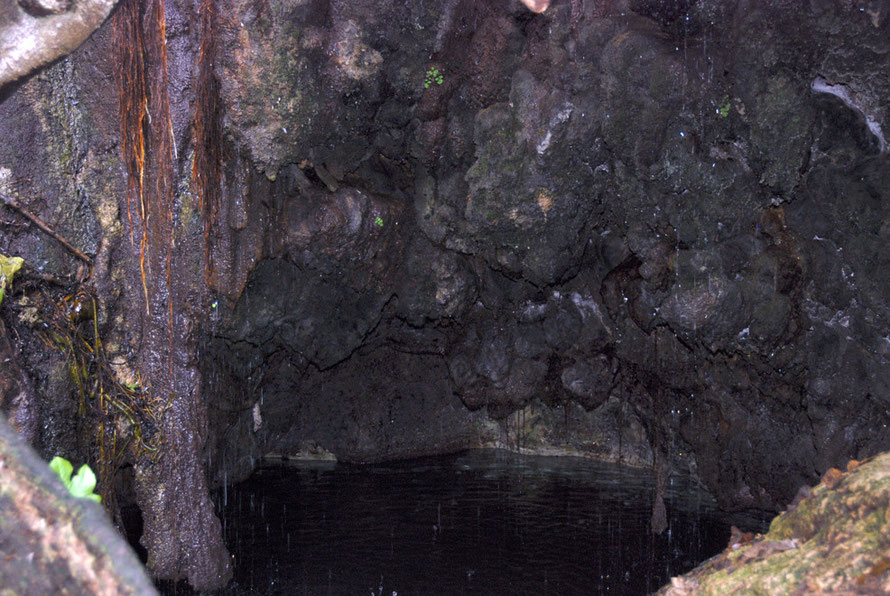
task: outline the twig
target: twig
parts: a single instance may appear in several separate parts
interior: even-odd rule
[[[65,278],[42,272],[30,268],[22,274],[27,283],[29,276],[40,280],[60,287],[67,288],[78,282],[77,278],[73,277]]]
[[[54,238],[67,249],[90,266],[90,272],[92,273],[93,262],[91,258],[75,247],[70,242],[44,222],[38,217],[22,206],[13,198],[0,191],[0,197],[5,205],[15,210],[28,219],[45,232]]]

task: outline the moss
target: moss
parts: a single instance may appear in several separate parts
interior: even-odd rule
[[[120,233],[115,227],[113,179],[108,173],[116,170],[116,156],[103,151],[101,155],[95,154],[90,116],[84,109],[74,60],[66,58],[34,78],[32,89],[33,108],[44,137],[34,146],[45,152],[47,168],[44,179],[35,184],[37,192],[53,211],[51,215],[43,214],[44,218],[54,223],[54,228],[85,253],[96,253],[103,229],[107,233]],[[63,259],[65,254],[51,243],[47,243],[45,254],[31,256],[50,260],[49,268],[54,269],[53,262]]]
[[[94,203],[95,218],[105,235],[109,237],[116,237],[123,234],[123,228],[120,218],[120,212],[115,182],[109,174],[102,176],[91,176],[87,184]],[[119,162],[116,156],[108,155],[96,163],[92,171],[107,172],[114,172]]]
[[[520,124],[505,104],[498,104],[478,114],[476,140],[478,146],[476,160],[464,176],[470,186],[465,215],[468,220],[486,226],[497,225],[507,222],[517,222],[520,210],[535,204],[535,198],[517,193],[529,167],[525,153],[519,149],[522,145]]]
[[[182,179],[176,193],[179,212],[176,221],[176,226],[174,230],[174,237],[177,242],[183,241],[192,234],[201,233],[203,222],[201,213],[198,204],[198,196],[191,187],[192,179]]]
[[[304,150],[306,141],[303,135],[310,124],[319,117],[319,87],[322,83],[316,75],[325,59],[319,48],[314,47],[313,35],[288,20],[276,20],[272,25],[255,22],[242,30],[232,53],[234,66],[227,78],[234,83],[235,97],[228,115],[234,123],[233,128],[243,131],[258,166],[273,179],[281,163],[299,160],[298,152]]]
[[[83,119],[76,96],[73,67],[70,59],[65,59],[38,77],[39,97],[37,104],[37,114],[53,159],[54,174],[60,182],[68,179],[74,173],[76,152],[74,142],[77,135],[83,132],[81,124]]]
[[[885,530],[890,513],[890,453],[885,453],[864,464],[853,463],[848,474],[833,469],[826,473],[821,484],[796,506],[774,519],[767,535],[728,550],[682,578],[676,578],[658,593],[665,594],[680,593],[679,588],[690,590],[682,593],[713,594],[768,594],[824,591],[859,593],[859,587],[870,593],[886,593],[890,588],[890,573],[882,565],[890,548],[890,537]]]

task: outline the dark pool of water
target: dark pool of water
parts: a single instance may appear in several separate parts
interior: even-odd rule
[[[235,558],[235,581],[225,594],[393,595],[502,594],[646,594],[725,548],[732,524],[754,531],[764,531],[767,514],[730,518],[718,512],[714,500],[687,479],[672,477],[666,498],[669,529],[658,537],[648,532],[654,486],[650,472],[581,459],[525,456],[495,450],[369,466],[281,464],[263,466],[248,480],[216,495],[226,541]]]

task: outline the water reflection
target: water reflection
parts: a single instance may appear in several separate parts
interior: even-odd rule
[[[666,496],[669,528],[662,536],[652,536],[648,530],[654,484],[650,472],[575,458],[523,456],[493,450],[371,466],[284,464],[261,467],[250,480],[228,489],[225,508],[218,498],[227,542],[236,559],[235,582],[227,594],[368,594],[379,595],[450,594],[647,594],[726,546],[732,522],[754,532],[764,530],[766,514],[731,520],[718,512],[713,499],[686,479],[673,477]]]

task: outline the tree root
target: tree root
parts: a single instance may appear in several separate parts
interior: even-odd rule
[[[91,278],[93,267],[93,262],[91,258],[71,244],[67,239],[44,222],[37,216],[21,205],[12,197],[4,193],[0,192],[0,200],[8,207],[16,211],[36,225],[40,229],[52,237],[73,254],[84,262],[89,266],[89,272],[81,281]]]

